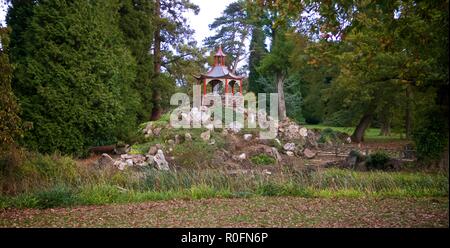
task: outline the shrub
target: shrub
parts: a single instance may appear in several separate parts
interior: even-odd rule
[[[266,165],[275,164],[275,162],[276,160],[272,157],[268,155],[264,154],[261,154],[251,157],[252,164],[253,163],[257,165]]]
[[[368,169],[375,169],[382,170],[387,169],[386,166],[390,159],[389,155],[383,152],[377,152],[373,154],[371,154],[369,155],[366,160],[366,164]]]
[[[320,143],[325,143],[332,142],[338,139],[338,137],[336,133],[333,129],[329,128],[326,128],[322,130],[320,137],[318,141]]]

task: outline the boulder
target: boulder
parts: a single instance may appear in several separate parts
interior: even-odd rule
[[[215,139],[211,139],[209,143],[207,144],[211,145],[214,145],[216,143]]]
[[[286,154],[291,157],[295,156],[294,152],[290,151],[287,151]]]
[[[244,136],[244,140],[249,141],[252,139],[253,135],[251,134],[244,134],[243,138]]]
[[[147,154],[151,155],[155,155],[156,154],[158,150],[157,146],[151,146],[148,151]]]
[[[101,168],[110,167],[114,166],[114,159],[110,158],[112,157],[105,153],[104,154],[103,153],[99,159],[98,158],[97,165]]]
[[[192,135],[189,133],[185,133],[185,140],[188,141],[192,141]]]
[[[283,147],[284,150],[287,151],[295,151],[296,147],[297,146],[293,143],[286,143]]]
[[[172,139],[170,139],[167,141],[168,145],[173,146],[175,143],[176,142]]]
[[[200,136],[204,141],[208,141],[210,139],[211,135],[210,130],[208,130],[200,134]]]
[[[314,152],[307,148],[305,148],[303,152],[303,155],[308,159],[312,159],[318,154]]]
[[[156,168],[159,170],[167,171],[170,170],[167,160],[165,158],[164,154],[162,150],[158,150],[155,156],[154,155],[154,160],[156,163]]]

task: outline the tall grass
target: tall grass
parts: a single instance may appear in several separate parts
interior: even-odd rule
[[[219,197],[284,196],[319,197],[353,197],[370,196],[377,197],[381,196],[396,197],[443,197],[448,196],[448,179],[445,175],[420,172],[383,172],[379,171],[365,172],[358,172],[350,170],[330,169],[315,171],[302,171],[285,168],[282,174],[275,173],[271,175],[252,173],[232,175],[221,169],[187,169],[176,171],[164,172],[149,168],[138,170],[129,169],[125,171],[118,171],[114,169],[105,169],[101,170],[79,165],[70,158],[57,155],[48,156],[44,155],[32,155],[22,165],[9,172],[7,179],[3,173],[0,182],[4,190],[0,196],[0,208],[41,208],[62,207],[76,205],[95,205],[115,203],[140,202],[151,200],[165,200],[178,198],[195,199]]]

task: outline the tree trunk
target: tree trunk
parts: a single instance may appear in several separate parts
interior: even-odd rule
[[[381,123],[380,133],[379,136],[389,136],[391,135],[390,120],[386,120]]]
[[[364,139],[364,135],[365,131],[369,126],[371,123],[373,118],[373,114],[370,112],[371,113],[366,113],[361,119],[351,137],[352,142],[359,143],[361,143]]]
[[[285,75],[284,77],[283,73],[277,73],[276,78],[277,82],[278,100],[279,120],[281,121],[285,120],[287,116],[286,115],[285,95],[284,94],[284,81]]]
[[[154,80],[158,78],[161,72],[161,24],[159,19],[154,34]],[[153,87],[153,100],[152,98],[153,105],[151,117],[151,121],[157,120],[161,117],[162,113],[161,102],[161,95],[159,90],[157,87]],[[158,20],[161,16],[161,7],[160,0],[156,0],[155,3],[155,15]]]
[[[412,118],[411,103],[411,90],[409,86],[407,86],[406,91],[406,100],[405,119],[405,134],[407,139],[409,139],[411,136],[411,122]]]
[[[391,134],[391,122],[390,109],[386,106],[385,106],[383,111],[381,114],[380,118],[381,124],[379,136],[390,136]]]

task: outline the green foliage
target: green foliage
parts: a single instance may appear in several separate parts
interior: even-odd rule
[[[378,152],[371,154],[367,157],[366,162],[367,168],[370,169],[382,170],[386,169],[386,166],[390,159],[389,155],[383,152]]]
[[[257,165],[266,165],[275,164],[275,159],[272,157],[262,153],[263,154],[256,155],[252,157],[251,158],[252,163],[256,164]]]
[[[119,28],[118,1],[82,1],[71,2],[51,0],[25,7],[33,14],[24,24],[20,13],[21,3],[13,4],[11,14],[8,19],[10,26],[25,25],[26,29],[14,29],[11,38],[12,62],[18,65],[14,75],[14,90],[23,108],[22,119],[32,122],[33,128],[24,136],[24,144],[31,149],[43,152],[52,152],[56,150],[66,153],[83,154],[89,146],[113,143],[119,138],[126,137],[134,127],[136,120],[136,109],[138,105],[137,94],[131,87],[136,75],[136,63],[124,44]]]
[[[137,63],[136,72],[136,78],[131,85],[132,89],[138,92],[139,96],[138,101],[138,105],[136,106],[138,123],[150,119],[152,107],[152,88],[153,66],[153,57],[149,52],[152,45],[154,28],[153,3],[149,1],[141,0],[121,0],[121,5],[119,10],[120,16],[120,20],[119,25],[123,35],[125,43],[131,52]]]
[[[420,113],[420,119],[418,120],[413,132],[413,139],[415,143],[417,155],[418,159],[424,162],[430,162],[435,161],[440,159],[447,145],[448,139],[448,122],[447,115],[440,109],[436,107],[427,107],[424,111]]]
[[[9,29],[0,27],[0,87],[1,91],[0,98],[0,156],[9,149],[12,144],[16,143],[17,139],[21,134],[21,121],[18,115],[19,113],[19,107],[11,87],[12,73],[12,66],[9,61],[8,53],[9,39]]]

